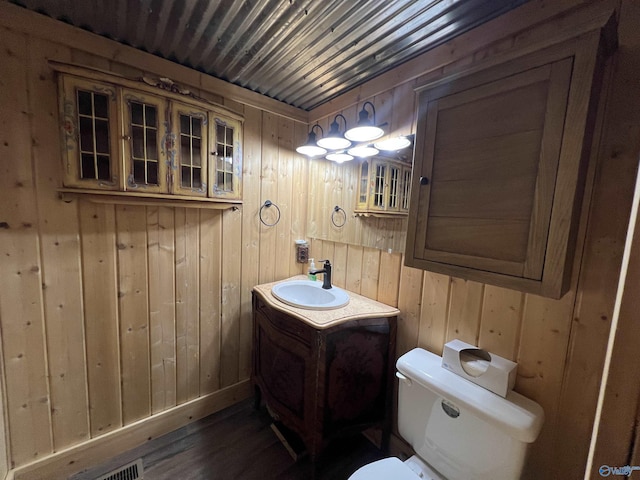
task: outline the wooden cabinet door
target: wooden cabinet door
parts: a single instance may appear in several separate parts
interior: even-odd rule
[[[589,151],[599,88],[601,55],[598,47],[599,33],[591,33],[585,36],[515,60],[437,82],[419,92],[418,118],[406,254],[406,265],[469,279],[559,298],[568,287]]]
[[[428,119],[422,131],[422,163],[419,175],[428,179],[428,184],[416,186],[418,197],[418,213],[414,252],[416,258],[534,279],[541,279],[563,127],[572,60],[567,59],[451,94],[432,95],[428,91],[420,98],[420,110]]]
[[[214,198],[237,199],[242,199],[242,138],[241,123],[237,120],[226,117],[214,111],[210,113],[210,138],[211,144],[210,187],[209,196]]]
[[[169,153],[172,169],[172,193],[185,195],[207,197],[208,165],[208,116],[207,111],[176,102],[172,102],[172,133],[174,137],[173,146]]]
[[[114,190],[119,189],[121,184],[119,151],[120,135],[119,137],[117,93],[115,86],[97,81],[87,80],[65,75],[60,78],[60,105],[62,122],[65,171],[64,186],[85,188]]]
[[[168,193],[168,173],[166,141],[170,131],[169,122],[167,116],[167,102],[159,97],[131,90],[124,90],[122,94],[123,98],[121,102],[124,108],[123,137],[125,141],[124,150],[124,160],[126,180],[125,186],[127,190],[160,193]]]

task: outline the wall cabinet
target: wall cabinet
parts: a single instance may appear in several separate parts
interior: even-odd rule
[[[77,67],[65,67],[58,65],[60,76],[60,102],[63,131],[65,172],[64,183],[66,187],[159,195],[226,200],[240,200],[242,195],[242,119],[218,106],[201,101],[169,84],[170,91],[141,82],[94,72],[79,72]],[[84,78],[77,73],[86,73]]]
[[[358,188],[358,195],[355,213],[358,214],[378,216],[407,215],[409,210],[409,195],[411,183],[411,165],[405,162],[377,157],[370,157],[363,160],[360,166]]]
[[[253,297],[254,343],[252,379],[258,399],[262,396],[272,413],[288,428],[300,436],[314,461],[331,439],[341,435],[353,434],[373,426],[382,427],[384,445],[390,434],[396,323],[396,317],[352,320],[324,329],[318,329],[270,306],[254,290]]]
[[[465,278],[558,298],[568,289],[593,128],[601,74],[602,50],[599,46],[600,31],[534,53],[444,79],[419,90],[416,144],[406,255],[407,265]]]

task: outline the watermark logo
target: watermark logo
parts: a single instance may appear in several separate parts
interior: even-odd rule
[[[628,465],[624,466],[614,467],[606,465],[602,465],[599,469],[599,474],[603,477],[608,477],[611,475],[620,475],[630,477],[634,470],[640,470],[640,466],[630,466]]]

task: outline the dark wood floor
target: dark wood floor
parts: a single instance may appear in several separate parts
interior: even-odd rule
[[[269,479],[288,480],[308,480],[312,478],[311,463],[306,457],[296,463],[271,429],[271,419],[264,409],[258,411],[254,410],[252,401],[248,400],[150,442],[91,469],[73,476],[71,480],[91,480],[139,458],[143,459],[145,480],[265,480]],[[338,440],[332,444],[316,467],[316,480],[345,480],[360,466],[384,457],[383,453],[362,436]]]

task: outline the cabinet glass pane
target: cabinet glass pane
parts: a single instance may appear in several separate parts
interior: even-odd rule
[[[233,181],[233,171],[234,167],[233,148],[234,129],[222,123],[217,123],[216,128],[216,154],[217,158],[216,165],[216,186],[219,191],[232,192],[234,188]]]
[[[203,187],[202,173],[202,158],[203,154],[202,145],[202,136],[203,120],[198,117],[188,115],[180,114],[180,152],[181,176],[180,185],[185,188],[200,189]]]
[[[398,208],[398,198],[399,176],[399,169],[392,167],[390,168],[389,191],[389,199],[388,204],[390,208]]]
[[[133,176],[135,184],[150,185],[158,185],[158,150],[157,141],[158,137],[157,132],[158,128],[157,121],[157,106],[135,101],[129,101],[131,136],[131,150],[133,165]]]
[[[78,114],[83,115],[92,116],[92,93],[85,91],[78,91],[77,95],[78,107]]]
[[[96,151],[98,153],[105,154],[109,154],[109,140],[108,121],[96,119],[95,124],[95,129]]]
[[[402,198],[401,207],[404,211],[409,209],[410,194],[411,180],[411,170],[403,170],[402,191]]]
[[[136,102],[131,102],[130,106],[131,110],[131,123],[135,125],[143,125],[144,121],[143,120],[143,104]]]
[[[80,156],[80,178],[87,179],[111,180],[111,160],[109,148],[110,141],[109,136],[109,128],[108,95],[77,89],[76,94],[76,102],[78,110],[78,120]]]
[[[94,95],[94,102],[95,116],[101,118],[108,119],[108,98],[104,95]]]
[[[93,152],[93,127],[92,118],[80,117],[79,121],[80,131],[80,147],[82,151],[89,152]]]
[[[110,171],[110,160],[108,156],[98,155],[97,158],[97,166],[98,174],[97,178],[100,180],[110,180],[111,176]]]
[[[361,166],[360,184],[359,193],[360,193],[359,198],[359,203],[364,204],[367,202],[368,187],[369,169],[369,165],[366,160]]]
[[[82,178],[89,178],[96,179],[95,168],[95,157],[91,154],[81,154],[81,164]]]
[[[156,162],[147,162],[147,183],[149,184],[153,184],[157,185],[158,183],[158,163]]]
[[[195,188],[201,188],[202,186],[201,172],[201,168],[194,167],[192,171],[193,175],[192,186]]]
[[[374,192],[374,206],[382,208],[385,204],[384,199],[384,188],[386,171],[386,167],[383,165],[376,165],[375,175]]]

